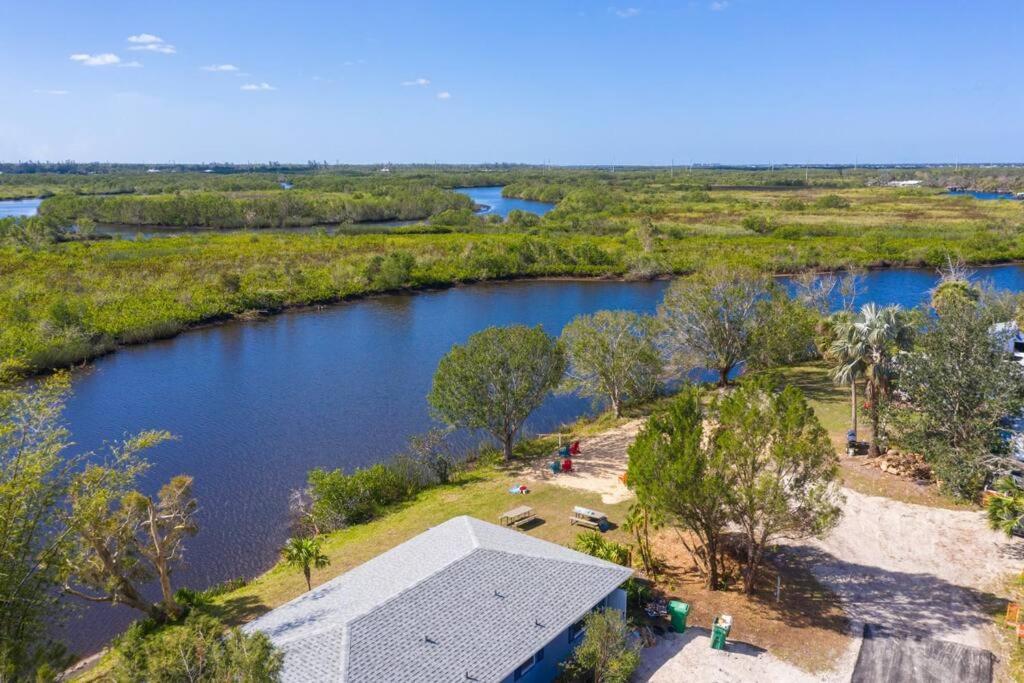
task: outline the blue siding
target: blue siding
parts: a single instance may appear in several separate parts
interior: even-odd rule
[[[501,683],[549,683],[557,677],[560,663],[570,658],[576,646],[582,642],[583,638],[582,634],[571,642],[569,637],[570,632],[568,628],[544,646],[544,653],[543,660],[537,663],[526,673],[517,680],[512,674]],[[626,593],[620,589],[616,589],[593,608],[606,607],[624,612],[626,607]]]

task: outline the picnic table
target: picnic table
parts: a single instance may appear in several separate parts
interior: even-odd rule
[[[571,525],[580,525],[599,530],[603,530],[603,527],[607,525],[607,517],[605,513],[598,511],[578,506],[575,506],[569,519]]]
[[[514,526],[518,527],[526,523],[535,518],[535,513],[532,507],[526,506],[519,506],[504,513],[500,516],[499,521],[503,526]]]

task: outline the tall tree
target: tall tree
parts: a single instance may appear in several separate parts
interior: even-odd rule
[[[780,540],[819,536],[832,527],[839,518],[841,497],[838,491],[838,459],[827,434],[799,389],[789,386],[776,393],[766,377],[742,381],[737,388],[717,403],[718,445],[729,467],[732,492],[730,499],[731,518],[743,533],[745,549],[744,587],[747,594],[753,591],[766,548]]]
[[[669,288],[659,309],[659,316],[664,324],[666,345],[674,360],[685,367],[706,367],[718,371],[720,387],[728,384],[730,373],[742,362],[749,359],[754,349],[755,332],[761,323],[762,301],[770,294],[770,279],[762,273],[740,268],[715,267],[675,282]]]
[[[541,327],[514,326],[491,327],[471,336],[465,345],[455,345],[441,361],[435,373],[428,401],[435,413],[452,426],[487,430],[501,443],[505,459],[511,459],[515,438],[526,419],[561,381],[566,367],[565,354],[559,342],[545,333]]]
[[[59,374],[41,381],[28,391],[10,389],[0,390],[0,681],[32,679],[36,670],[47,667],[59,670],[64,663],[60,646],[50,641],[47,626],[60,621],[60,605],[55,599],[60,578],[58,573],[65,550],[65,537],[60,524],[59,508],[80,458],[64,454],[69,444],[67,431],[59,423],[69,384],[67,375]]]
[[[666,411],[652,415],[630,448],[627,475],[628,484],[636,493],[638,502],[659,514],[679,531],[688,530],[698,539],[695,544],[680,532],[680,538],[712,589],[720,588],[721,570],[722,536],[730,520],[730,503],[732,495],[731,473],[725,455],[718,445],[718,428],[712,425],[706,426],[706,418],[699,391],[693,387],[686,387],[670,404]]]
[[[301,569],[307,584],[307,590],[311,590],[311,572],[312,568],[321,569],[330,565],[330,559],[322,552],[319,540],[315,538],[289,538],[281,551],[284,561],[290,566]]]
[[[869,453],[873,456],[879,455],[879,431],[882,401],[888,398],[895,369],[893,360],[897,352],[908,347],[912,330],[905,320],[902,310],[897,305],[882,307],[871,303],[865,305],[855,317],[843,317],[834,325],[835,337],[830,352],[835,361],[833,376],[837,381],[850,383],[854,411],[856,411],[856,378],[863,375],[865,385],[871,423],[871,433]]]
[[[197,505],[192,493],[192,478],[183,475],[172,478],[159,492],[156,500],[134,489],[138,477],[150,466],[138,453],[171,438],[167,432],[146,431],[115,447],[111,462],[89,465],[73,479],[69,493],[69,509],[65,522],[70,531],[71,547],[64,571],[64,591],[88,601],[128,605],[159,621],[180,616],[182,609],[175,600],[170,578],[173,568],[182,558],[184,538],[196,534],[195,514]],[[154,603],[146,599],[141,589],[143,583],[157,578],[161,591],[161,601]]]
[[[975,499],[990,476],[1010,469],[1006,457],[997,454],[1006,450],[1002,434],[1004,418],[1019,413],[1024,403],[1024,368],[1014,361],[1010,352],[1015,325],[1000,325],[1006,312],[1002,302],[985,297],[979,302],[966,298],[950,298],[945,301],[940,314],[931,318],[917,340],[916,348],[901,358],[897,386],[903,401],[896,412],[898,437],[910,448],[921,453],[933,468],[947,491],[958,498]]]
[[[564,328],[561,339],[569,359],[569,367],[565,383],[565,389],[578,391],[582,396],[606,398],[617,418],[621,416],[623,403],[627,400],[648,398],[656,394],[663,362],[654,341],[654,319],[627,311],[601,311],[594,314],[578,316]]]

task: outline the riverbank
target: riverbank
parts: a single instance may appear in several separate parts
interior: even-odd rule
[[[779,573],[784,587],[781,602],[773,597],[774,573],[752,600],[736,591],[704,590],[672,531],[656,534],[656,547],[669,566],[657,587],[694,605],[689,620],[698,632],[719,612],[733,614],[732,651],[757,653],[757,659],[742,665],[752,672],[789,671],[801,681],[836,675],[835,680],[848,680],[856,656],[850,657],[852,625],[868,620],[911,621],[930,635],[993,648],[995,631],[987,611],[1001,606],[996,579],[1021,563],[1005,538],[989,530],[977,509],[951,509],[873,496],[845,476],[853,465],[844,457],[843,468],[847,499],[844,522],[825,539],[783,548],[770,571]],[[632,501],[632,493],[621,491],[617,479],[626,466],[627,450],[644,418],[658,403],[631,407],[621,420],[606,413],[559,430],[583,442],[577,462],[581,477],[544,475],[541,466],[559,442],[552,436],[523,442],[517,450],[519,459],[507,465],[489,459],[460,475],[454,483],[429,489],[371,522],[324,535],[322,548],[332,564],[312,573],[314,587],[458,514],[495,521],[503,511],[520,503],[530,504],[542,521],[525,533],[570,546],[578,530],[565,522],[566,513],[574,504],[599,509],[620,525]],[[242,587],[214,598],[209,612],[233,624],[244,623],[307,591],[302,573],[279,563]],[[841,418],[849,397],[840,390],[834,391],[824,366],[812,364],[784,370],[784,377],[801,384],[834,440],[841,441],[845,427]],[[670,674],[686,662],[719,666],[705,657],[694,658],[695,641],[686,638],[667,641],[644,653],[644,674],[655,680],[673,680]],[[108,654],[80,680],[101,681],[116,655]],[[525,499],[509,495],[508,487],[527,481],[531,491]],[[613,527],[605,537],[627,544],[632,539],[621,527]],[[919,534],[913,553],[906,548],[906,536]],[[729,670],[747,660],[721,662]],[[956,561],[965,551],[972,561]],[[899,484],[913,486],[887,474]]]

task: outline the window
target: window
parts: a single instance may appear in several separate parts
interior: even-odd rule
[[[581,619],[569,628],[569,638],[570,642],[574,642],[585,633],[585,621]]]
[[[542,648],[529,659],[517,668],[514,673],[514,680],[519,680],[532,670],[535,665],[544,659],[544,649]]]

